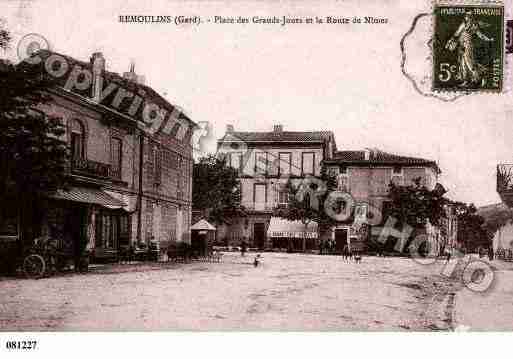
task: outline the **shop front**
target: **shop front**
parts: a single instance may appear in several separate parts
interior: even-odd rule
[[[317,249],[318,229],[317,223],[313,221],[306,225],[299,221],[288,221],[288,220],[276,217],[271,217],[271,218],[267,235],[269,242],[271,248],[277,250],[284,250],[296,252],[309,251]]]
[[[66,191],[60,190],[52,195],[48,203],[48,209],[43,225],[43,235],[47,234],[56,241],[60,250],[70,254],[75,254],[88,250],[92,261],[99,261],[116,260],[121,248],[130,244],[130,213],[126,210],[127,204],[98,188],[73,187]]]

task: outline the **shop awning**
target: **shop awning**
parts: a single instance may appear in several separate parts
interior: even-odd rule
[[[115,209],[122,208],[126,206],[126,204],[108,194],[104,191],[99,189],[83,187],[70,187],[67,191],[59,189],[48,197],[55,199],[71,201],[76,202],[90,204],[95,204],[103,206],[107,208]]]
[[[268,237],[281,238],[318,238],[318,231],[317,233],[318,226],[317,222],[311,221],[306,227],[302,222],[298,221],[288,221],[288,220],[276,217],[271,217],[271,218],[267,234]]]
[[[123,206],[115,206],[109,205],[105,206],[106,208],[113,209],[122,209],[130,213],[135,212],[137,208],[137,200],[136,196],[117,192],[104,189],[103,192],[123,203]]]
[[[191,230],[210,231],[215,231],[216,229],[216,227],[215,227],[205,220],[203,219],[191,226]]]

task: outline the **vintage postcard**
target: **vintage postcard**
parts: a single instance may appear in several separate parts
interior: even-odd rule
[[[401,346],[410,342],[410,332],[513,331],[513,130],[512,47],[513,4],[510,0],[256,1],[193,0],[114,1],[2,0],[0,12],[0,357],[24,351],[44,356],[49,347],[64,351],[58,336],[48,337],[41,332],[93,332],[67,339],[72,350],[99,350],[107,346],[113,355],[162,355],[164,343],[171,356],[183,342],[172,336],[182,332],[223,332],[223,337],[203,346],[193,340],[184,351],[214,355],[288,356],[337,355],[340,343],[314,345],[300,336],[323,332],[359,332],[363,336],[346,353],[360,356],[359,351],[378,350],[385,344],[368,345],[367,332],[400,332]],[[488,347],[501,349],[505,343],[454,346],[471,349],[471,356]],[[272,332],[267,340],[278,348],[255,347],[256,335]],[[283,344],[281,331],[302,332]],[[142,331],[146,333],[152,344],[141,345]],[[323,352],[302,350],[308,343]]]

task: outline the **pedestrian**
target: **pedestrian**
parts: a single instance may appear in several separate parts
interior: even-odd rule
[[[319,242],[319,254],[321,255],[325,254],[323,253],[324,247],[324,241],[322,238]]]
[[[243,258],[245,254],[247,249],[247,244],[244,238],[241,243],[241,255]]]
[[[451,252],[449,249],[446,254],[446,262],[449,262],[451,258]]]
[[[253,263],[255,268],[258,267],[259,264],[261,260],[261,255],[259,254],[257,254],[254,259],[254,262]]]

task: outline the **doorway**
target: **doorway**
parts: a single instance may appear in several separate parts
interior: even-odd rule
[[[85,206],[77,205],[71,205],[64,220],[64,250],[69,253],[73,253],[74,255],[78,255],[84,251],[87,244],[87,210]]]
[[[254,223],[254,244],[257,248],[262,249],[264,248],[265,240],[266,236],[265,227],[265,223]]]
[[[340,229],[335,229],[335,251],[338,253],[342,253],[344,248],[347,244],[348,236],[348,229],[346,228],[338,228]]]

